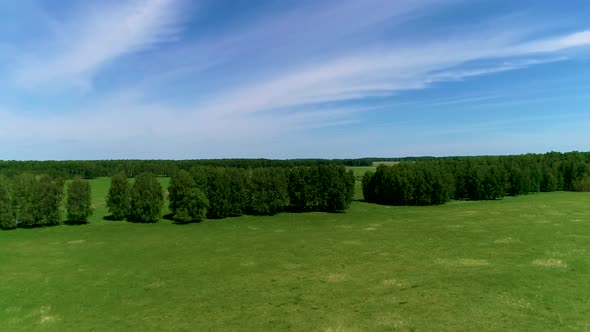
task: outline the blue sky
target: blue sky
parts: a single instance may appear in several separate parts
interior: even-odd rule
[[[146,0],[118,1],[19,0],[0,3],[0,159],[34,159],[205,158],[238,157],[290,158],[311,157],[332,158],[502,154],[555,151],[590,150],[590,1],[369,0],[277,1],[265,0]]]

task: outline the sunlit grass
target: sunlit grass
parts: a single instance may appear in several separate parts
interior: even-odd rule
[[[590,194],[557,192],[482,202],[454,202],[434,207],[392,207],[355,202],[347,213],[332,214],[324,213],[281,214],[270,217],[244,217],[205,221],[199,224],[175,225],[165,220],[155,224],[136,224],[103,220],[106,213],[104,201],[108,188],[108,179],[92,180],[95,212],[88,225],[0,231],[0,331],[113,331],[117,330],[156,331],[309,330],[328,331],[370,330],[463,331],[486,330],[590,330],[590,305],[587,298],[590,289]]]

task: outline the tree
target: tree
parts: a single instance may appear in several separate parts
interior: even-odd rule
[[[10,191],[11,183],[4,177],[0,175],[0,229],[12,229],[17,227],[16,220],[13,211],[13,206],[11,200],[11,195]]]
[[[35,224],[33,213],[34,208],[33,204],[34,200],[34,195],[37,185],[37,181],[33,175],[26,173],[15,176],[12,180],[12,208],[15,218],[16,223],[21,227],[33,227]]]
[[[121,172],[111,177],[111,186],[109,190],[106,202],[107,207],[113,219],[117,220],[121,220],[125,218],[129,213],[130,207],[130,187],[129,182],[125,173]]]
[[[209,207],[209,202],[206,195],[201,189],[197,187],[196,183],[192,175],[184,170],[179,170],[172,178],[168,189],[169,193],[169,205],[174,219],[182,222],[201,221],[205,219],[207,211]]]
[[[355,180],[352,171],[346,171],[345,167],[334,165],[320,165],[318,171],[321,181],[320,192],[322,193],[321,210],[331,212],[347,210],[354,197],[354,188]]]
[[[306,211],[320,210],[322,204],[321,200],[322,192],[319,169],[316,165],[309,167],[299,167],[292,169],[289,175],[288,189],[291,208],[295,211],[301,212]]]
[[[183,170],[179,170],[171,179],[170,184],[168,188],[169,198],[169,207],[172,213],[172,214],[176,214],[179,207],[180,207],[185,196],[187,196],[190,190],[195,187],[195,182],[191,174]]]
[[[362,182],[362,187],[363,197],[365,201],[370,202],[376,202],[375,185],[375,172],[373,171],[368,171],[363,175]]]
[[[33,227],[60,224],[61,219],[61,214],[60,209],[63,196],[63,180],[59,178],[53,178],[46,175],[36,176],[29,174],[20,174],[12,179],[9,193],[10,197],[10,207],[7,208],[13,216],[15,226],[29,227]]]
[[[80,177],[76,177],[73,181],[69,183],[67,190],[67,200],[66,204],[68,221],[75,223],[83,223],[87,222],[88,217],[93,213],[93,209],[91,205],[91,190],[89,182],[81,179]]]
[[[241,168],[225,168],[225,175],[228,179],[229,191],[229,197],[227,210],[229,216],[239,216],[243,214],[247,206],[249,199],[249,194],[248,190],[249,186],[248,180],[249,180],[248,174],[246,170]]]
[[[225,168],[215,167],[215,168],[206,168],[207,176],[207,196],[209,200],[209,208],[206,217],[216,219],[230,216],[230,209],[231,191],[229,177],[227,177]]]
[[[289,205],[288,180],[286,172],[280,168],[257,168],[252,170],[251,189],[251,199],[250,208],[253,213],[259,215],[271,215],[281,211]]]
[[[157,180],[155,176],[151,173],[141,173],[135,178],[135,182],[131,189],[131,205],[130,216],[131,220],[141,222],[156,222],[160,220],[163,201],[163,193],[161,184]]]
[[[54,225],[59,224],[61,220],[61,215],[60,208],[63,198],[64,181],[58,178],[53,178],[47,175],[44,175],[37,179],[38,182],[33,197],[33,213],[35,224],[35,226]]]
[[[174,219],[183,222],[190,222],[194,221],[199,222],[206,218],[207,210],[209,206],[209,202],[207,197],[201,189],[197,188],[189,188],[185,193],[182,199],[175,210]]]

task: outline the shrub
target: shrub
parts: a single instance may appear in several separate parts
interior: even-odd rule
[[[130,187],[129,182],[125,173],[121,172],[111,177],[111,186],[108,193],[106,200],[106,205],[110,214],[113,219],[117,220],[121,220],[125,218],[129,214],[130,208]]]
[[[161,210],[163,203],[163,194],[162,187],[153,174],[149,173],[141,173],[135,178],[135,182],[131,189],[131,205],[130,216],[131,220],[141,222],[158,222],[161,216]]]
[[[206,218],[207,210],[209,206],[209,202],[206,196],[202,190],[198,188],[189,188],[183,197],[183,198],[175,210],[174,219],[183,222],[190,222],[195,221],[200,222]]]
[[[12,229],[17,227],[16,221],[11,200],[10,186],[10,182],[4,177],[0,177],[0,229]]]
[[[174,219],[182,222],[201,221],[205,219],[208,207],[209,207],[209,202],[204,192],[196,186],[196,182],[191,174],[188,172],[182,170],[172,177],[169,189],[170,208]]]
[[[257,168],[252,171],[251,186],[251,192],[250,211],[255,214],[262,215],[271,215],[283,210],[289,205],[288,180],[286,172],[281,168]]]
[[[33,209],[32,213],[35,226],[50,225],[55,225],[60,223],[61,219],[60,207],[62,202],[64,184],[61,179],[53,179],[46,175],[44,175],[37,179],[37,185],[33,194]]]
[[[67,200],[66,204],[68,221],[75,223],[83,223],[87,222],[88,217],[93,213],[93,209],[91,205],[91,190],[89,182],[81,179],[80,177],[76,177],[68,186],[67,191]]]

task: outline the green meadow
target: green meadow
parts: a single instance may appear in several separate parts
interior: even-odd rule
[[[431,207],[397,207],[377,205],[356,201],[346,213],[283,213],[270,217],[245,216],[179,226],[163,219],[154,225],[104,220],[107,213],[104,200],[109,186],[108,178],[91,180],[95,213],[86,225],[0,231],[0,331],[265,331],[475,331],[479,330],[590,331],[590,193],[557,192],[528,195],[494,201],[458,201]],[[160,179],[165,187],[169,179]]]

